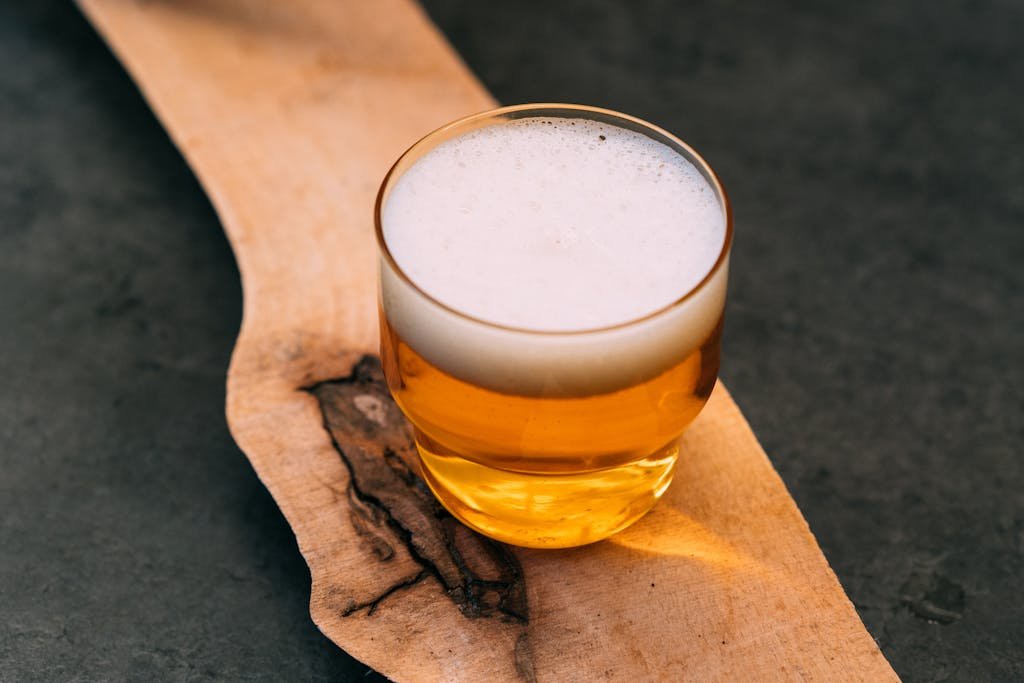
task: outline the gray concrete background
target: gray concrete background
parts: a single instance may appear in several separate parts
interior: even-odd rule
[[[1007,681],[1024,679],[1024,606],[1018,586],[1024,574],[1023,356],[1024,166],[1024,5],[998,1],[841,3],[499,2],[428,0],[427,9],[501,101],[575,100],[617,108],[659,122],[696,146],[720,172],[736,205],[737,231],[722,373],[784,478],[867,626],[895,668],[908,681]],[[203,192],[117,63],[71,5],[48,1],[0,4],[0,596],[0,680],[371,680],[378,677],[328,643],[307,618],[308,576],[286,524],[225,430],[222,381],[240,316],[240,291],[233,259]]]

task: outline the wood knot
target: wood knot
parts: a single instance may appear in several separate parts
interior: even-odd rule
[[[360,413],[368,419],[382,427],[387,427],[387,415],[386,408],[383,403],[378,397],[367,394],[361,394],[353,397],[353,404]]]

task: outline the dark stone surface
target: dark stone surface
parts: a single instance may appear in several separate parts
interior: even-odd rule
[[[429,0],[427,9],[501,101],[576,100],[618,108],[663,124],[696,146],[721,173],[735,204],[738,228],[722,372],[797,501],[869,629],[906,681],[1024,679],[1024,605],[1017,586],[1024,573],[1024,375],[1024,114],[1024,6],[1010,2],[790,2],[768,9],[763,3],[579,2],[477,3]],[[115,61],[72,6],[54,2],[0,4],[0,440],[0,678],[7,680],[191,679],[362,680],[366,669],[333,647],[307,618],[308,576],[289,530],[223,426],[223,378],[240,315],[238,275],[212,210],[194,179]]]

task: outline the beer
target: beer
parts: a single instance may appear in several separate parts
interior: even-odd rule
[[[385,373],[394,398],[414,426],[423,476],[442,504],[468,525],[503,542],[535,547],[566,547],[599,540],[629,525],[650,509],[671,482],[681,432],[705,404],[716,379],[731,230],[726,200],[717,179],[693,151],[667,133],[627,116],[585,107],[548,105],[505,108],[459,121],[425,138],[402,157],[384,182],[376,211],[381,252],[381,341]]]

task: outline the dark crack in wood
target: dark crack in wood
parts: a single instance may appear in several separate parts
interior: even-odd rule
[[[391,586],[382,593],[369,601],[358,603],[352,602],[341,614],[346,617],[365,609],[367,610],[367,616],[371,616],[376,610],[380,603],[393,594],[403,589],[413,586],[429,576],[427,570],[423,570],[414,576],[399,582]]]
[[[433,576],[447,595],[467,618],[490,617],[525,625],[529,619],[524,578],[519,562],[508,547],[467,529],[442,507],[409,463],[416,461],[415,445],[403,415],[390,397],[378,358],[364,355],[348,377],[321,382],[307,389],[319,402],[326,431],[350,475],[345,497],[354,529],[374,557],[381,562],[391,561],[402,550],[422,568],[420,573],[392,585],[376,598],[345,608],[345,617],[365,609],[371,615],[384,598]],[[522,660],[524,650],[517,644],[515,657],[521,672],[530,659]]]
[[[519,635],[516,642],[514,652],[514,661],[516,670],[520,677],[528,683],[536,683],[537,679],[533,664],[532,653],[529,644],[528,634],[524,632]]]

